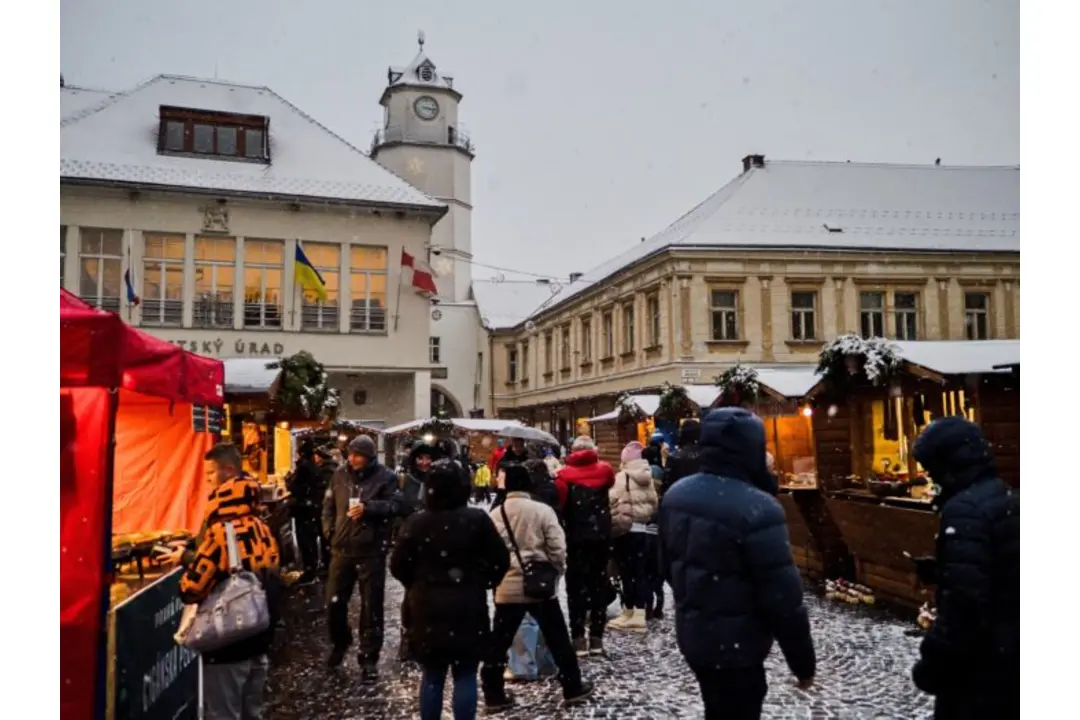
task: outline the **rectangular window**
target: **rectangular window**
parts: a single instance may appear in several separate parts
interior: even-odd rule
[[[523,341],[521,348],[521,357],[520,361],[521,365],[521,378],[523,382],[529,380],[529,351],[530,347],[528,341]]]
[[[388,255],[386,247],[354,246],[350,250],[350,283],[351,297],[350,328],[351,332],[385,332],[387,327],[387,263]]]
[[[243,159],[269,162],[269,149],[266,142],[269,119],[265,116],[205,111],[185,108],[162,106],[159,111],[160,124],[158,142],[159,152],[200,154],[222,158]]]
[[[553,372],[553,336],[551,332],[547,332],[544,337],[544,368],[545,374]]]
[[[282,300],[284,264],[284,242],[279,240],[244,239],[244,328],[282,328]]]
[[[965,297],[965,328],[967,340],[984,340],[989,339],[989,316],[990,298],[989,294],[980,292],[966,292]]]
[[[791,336],[794,341],[814,341],[816,337],[816,305],[817,293],[809,291],[797,291],[791,293],[791,309],[792,325]]]
[[[195,294],[193,320],[195,327],[210,328],[233,328],[233,296],[236,256],[236,243],[234,238],[211,237],[199,236],[195,238]]]
[[[733,341],[739,339],[738,305],[738,292],[733,290],[711,290],[710,295],[711,329],[711,338],[715,341]]]
[[[327,295],[326,301],[320,301],[315,291],[302,287],[302,301],[301,324],[303,330],[325,332],[339,332],[339,283],[341,246],[324,243],[304,243],[303,251],[326,285]]]
[[[429,337],[429,362],[436,365],[441,363],[441,340],[438,336]]]
[[[571,335],[570,326],[566,325],[561,329],[560,338],[560,347],[561,369],[566,370],[570,369],[571,363]]]
[[[659,295],[654,294],[648,296],[646,300],[646,306],[648,325],[648,330],[647,345],[650,347],[657,347],[661,345],[661,309]]]
[[[607,311],[602,314],[602,359],[612,358],[614,354],[614,338],[613,315],[613,311]]]
[[[884,337],[884,317],[885,295],[881,292],[861,292],[859,297],[860,319],[860,335],[865,338],[876,337]]]
[[[79,295],[84,301],[104,310],[119,312],[123,290],[123,230],[115,229],[89,228],[83,227],[80,232],[80,270]]]
[[[623,336],[623,353],[630,353],[634,352],[636,348],[636,332],[634,308],[633,303],[627,303],[622,306]]]
[[[64,288],[66,251],[66,241],[67,227],[62,225],[60,227],[60,286]]]
[[[186,240],[184,235],[144,233],[144,251],[141,300],[141,324],[147,326],[179,327],[183,323],[183,283]]]
[[[513,383],[517,382],[518,360],[518,355],[517,350],[513,348],[509,348],[507,352],[507,372],[508,382]]]
[[[592,361],[592,357],[591,353],[592,347],[591,318],[584,316],[581,320],[581,358],[583,363],[588,363]]]
[[[895,292],[894,297],[895,337],[899,340],[918,340],[918,294],[911,292]]]

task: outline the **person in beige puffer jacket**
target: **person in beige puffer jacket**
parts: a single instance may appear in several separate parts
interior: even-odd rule
[[[641,456],[644,449],[641,443],[634,441],[626,445],[621,454],[622,466],[609,493],[612,521],[614,553],[623,587],[625,607],[622,614],[609,622],[609,629],[642,632],[647,630],[646,613],[649,591],[646,573],[646,539],[647,525],[658,509],[658,496],[649,462]]]

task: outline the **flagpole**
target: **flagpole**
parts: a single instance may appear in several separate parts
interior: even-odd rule
[[[398,323],[400,315],[400,311],[401,291],[403,282],[404,266],[402,263],[399,267],[399,276],[396,295],[394,321],[394,331],[398,331]]]
[[[129,324],[132,324],[133,318],[133,305],[128,297],[128,288],[134,289],[134,277],[132,273],[132,237],[133,231],[129,229],[126,231],[127,239],[127,254],[128,266],[124,290],[125,300],[127,300],[127,311]]]

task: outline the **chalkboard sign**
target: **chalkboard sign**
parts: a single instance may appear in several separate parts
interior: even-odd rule
[[[208,432],[219,435],[221,434],[225,424],[225,412],[223,406],[209,406],[207,413],[207,428]]]
[[[182,570],[178,569],[140,591],[114,609],[115,636],[114,703],[116,720],[154,719],[195,720],[199,714],[199,654],[175,644],[174,635],[178,629],[183,606],[178,597]]]
[[[206,405],[192,404],[192,418],[193,428],[195,432],[207,432]]]

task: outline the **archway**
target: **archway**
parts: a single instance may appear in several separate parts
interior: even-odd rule
[[[458,418],[463,417],[460,406],[447,392],[436,386],[432,386],[430,394],[430,409],[432,417],[451,418]]]

